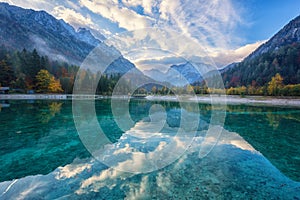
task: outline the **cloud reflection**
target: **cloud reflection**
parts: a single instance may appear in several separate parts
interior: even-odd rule
[[[47,175],[42,175],[30,176],[13,181],[9,181],[0,183],[0,199],[38,199],[43,197],[44,199],[67,198],[77,198],[134,199],[157,198],[161,199],[174,198],[220,198],[226,195],[238,196],[242,198],[248,198],[255,197],[259,198],[274,197],[299,197],[299,193],[300,183],[293,182],[287,178],[279,171],[266,159],[242,138],[237,134],[223,130],[220,141],[208,156],[203,159],[199,159],[198,154],[199,150],[203,144],[203,136],[197,136],[186,153],[172,164],[154,172],[142,174],[136,174],[120,171],[113,168],[108,168],[93,158],[82,160],[76,160],[71,164],[58,168],[53,172]],[[118,145],[112,146],[113,150],[123,150],[127,148],[136,148],[137,139],[131,143],[127,139],[130,133],[126,133],[123,138],[118,141]],[[152,139],[152,137],[141,137],[140,141],[147,141]],[[184,138],[173,138],[178,142],[184,142]],[[156,148],[151,151],[155,151],[161,144],[153,144]],[[146,164],[139,161],[135,164],[140,165]],[[115,157],[114,154],[106,154],[110,157]],[[130,162],[138,161],[133,159]],[[124,159],[123,163],[128,162]]]

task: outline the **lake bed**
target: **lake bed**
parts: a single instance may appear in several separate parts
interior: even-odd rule
[[[128,108],[133,124],[124,131],[118,124],[118,119],[113,115],[110,99],[95,100],[95,109],[98,122],[109,141],[102,152],[109,161],[100,162],[101,159],[91,155],[75,126],[71,100],[8,100],[4,103],[10,106],[1,107],[0,117],[1,143],[0,153],[1,169],[0,198],[5,199],[20,198],[25,199],[42,198],[48,199],[59,198],[130,199],[142,198],[147,199],[175,199],[184,198],[203,199],[207,198],[254,199],[295,199],[300,198],[300,147],[299,117],[300,109],[296,107],[236,105],[227,105],[225,110],[213,111],[211,104],[190,102],[199,107],[199,114],[187,107],[183,110],[178,102],[164,100],[131,99]],[[220,135],[210,138],[214,144],[204,157],[199,156],[202,149],[206,147],[207,132],[210,128],[212,112],[226,113],[226,118],[223,126],[216,126],[213,130],[220,131]],[[160,105],[165,111],[166,122],[158,129],[145,129],[151,121],[149,117],[149,111],[155,105]],[[179,135],[182,112],[189,116],[199,116],[197,130],[189,135]],[[168,159],[168,155],[174,155],[182,150],[181,154],[162,166],[158,155]],[[145,168],[140,156],[148,157],[152,155],[151,163]],[[160,154],[170,144],[175,145],[165,154]],[[150,112],[154,116],[158,116],[162,110],[155,110]],[[134,171],[128,173],[129,166]]]

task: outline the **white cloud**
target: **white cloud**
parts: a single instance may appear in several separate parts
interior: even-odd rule
[[[55,6],[52,2],[36,0],[2,0],[2,2],[6,2],[12,5],[16,5],[24,8],[31,9],[40,10],[44,10],[51,13],[51,11]]]
[[[232,50],[241,39],[234,33],[236,26],[243,22],[237,10],[230,0],[194,1],[166,0],[157,2],[141,0],[123,0],[121,4],[116,1],[112,3],[107,1],[100,3],[93,0],[80,0],[81,5],[86,7],[92,11],[116,23],[121,27],[129,31],[140,29],[147,27],[156,27],[165,28],[178,31],[178,34],[183,34],[189,38],[196,38],[197,44],[207,51],[208,55],[220,54],[216,57],[216,61],[219,66],[235,61],[241,60],[250,51],[252,46],[242,50]],[[189,47],[185,43],[185,41],[175,41],[177,45],[175,52],[186,52]],[[156,42],[158,46],[163,47],[163,42],[159,36],[156,37],[151,35],[152,45]],[[143,39],[150,36],[146,29],[144,34],[139,32],[139,35],[134,35],[135,39]],[[147,16],[138,14],[133,8],[139,6],[141,6]],[[194,50],[189,49],[190,55],[196,54]],[[154,12],[154,8],[160,11],[157,16]],[[226,55],[225,59],[220,57]],[[127,7],[120,7],[124,4]]]
[[[234,29],[237,24],[242,22],[230,0],[218,0],[206,1],[202,0],[198,1],[188,1],[172,0],[168,0],[164,1],[160,4],[160,18],[171,23],[173,27],[186,34],[189,36],[197,38],[200,43],[206,46],[209,46],[227,48],[231,45],[232,41],[234,41],[235,37],[232,33]],[[162,20],[161,23],[165,23]]]
[[[212,54],[212,58],[218,67],[222,67],[227,65],[233,62],[237,62],[241,61],[251,53],[262,44],[267,41],[259,41],[257,42],[252,44],[248,44],[234,50],[222,50],[219,52]]]
[[[81,14],[72,9],[66,8],[62,6],[58,6],[54,8],[53,13],[57,18],[62,19],[76,27],[80,27],[85,26],[83,27],[89,26],[92,28],[94,28],[94,24],[91,18],[89,17],[85,17]]]
[[[118,2],[119,1],[105,1],[99,2],[87,0],[80,0],[80,5],[87,8],[93,12],[97,14],[99,14],[103,17],[108,19],[118,24],[120,28],[124,28],[130,31],[131,30],[142,29],[147,27],[151,27],[153,23],[150,17],[144,16],[137,13],[136,12],[125,7],[119,7]]]

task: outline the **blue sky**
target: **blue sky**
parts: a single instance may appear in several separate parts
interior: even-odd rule
[[[247,26],[242,26],[240,29],[241,33],[244,37],[246,43],[251,43],[255,42],[259,40],[264,40],[269,38],[279,31],[279,30],[291,20],[299,15],[300,15],[300,0],[244,0],[246,1],[234,0],[237,2],[242,2],[242,6],[245,11],[243,14],[244,19],[250,24]]]
[[[232,62],[239,61],[250,53],[261,44],[271,37],[292,19],[300,14],[300,0],[183,0],[158,0],[154,1],[148,0],[71,0],[64,1],[58,0],[4,0],[5,2],[26,8],[31,8],[37,10],[44,10],[58,18],[63,19],[72,25],[76,28],[81,27],[92,29],[94,34],[98,32],[108,37],[117,33],[151,27],[168,28],[183,34],[198,41],[207,51],[219,67],[223,66]]]

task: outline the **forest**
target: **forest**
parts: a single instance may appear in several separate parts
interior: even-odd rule
[[[235,87],[248,86],[259,87],[266,86],[273,76],[275,76],[277,72],[282,76],[284,85],[293,84],[300,84],[300,43],[294,43],[292,44],[270,50],[260,55],[250,59],[246,59],[238,64],[233,68],[226,71],[222,74],[224,82],[226,88]]]
[[[3,45],[0,49],[0,87],[11,87],[10,93],[28,93],[32,92],[37,93],[60,93],[71,94],[73,90],[74,81],[79,68],[79,66],[68,64],[67,62],[53,61],[46,56],[41,56],[36,49],[29,51],[25,49],[21,51],[9,51]],[[113,75],[97,74],[97,78],[100,78],[96,92],[97,94],[110,95],[120,76],[117,74]],[[95,77],[90,71],[86,71],[81,73],[83,81],[88,84]]]
[[[282,47],[273,49],[258,56],[251,59],[246,59],[238,64],[233,68],[226,71],[222,74],[227,94],[234,95],[259,95],[282,96],[300,96],[300,43],[294,43]]]

